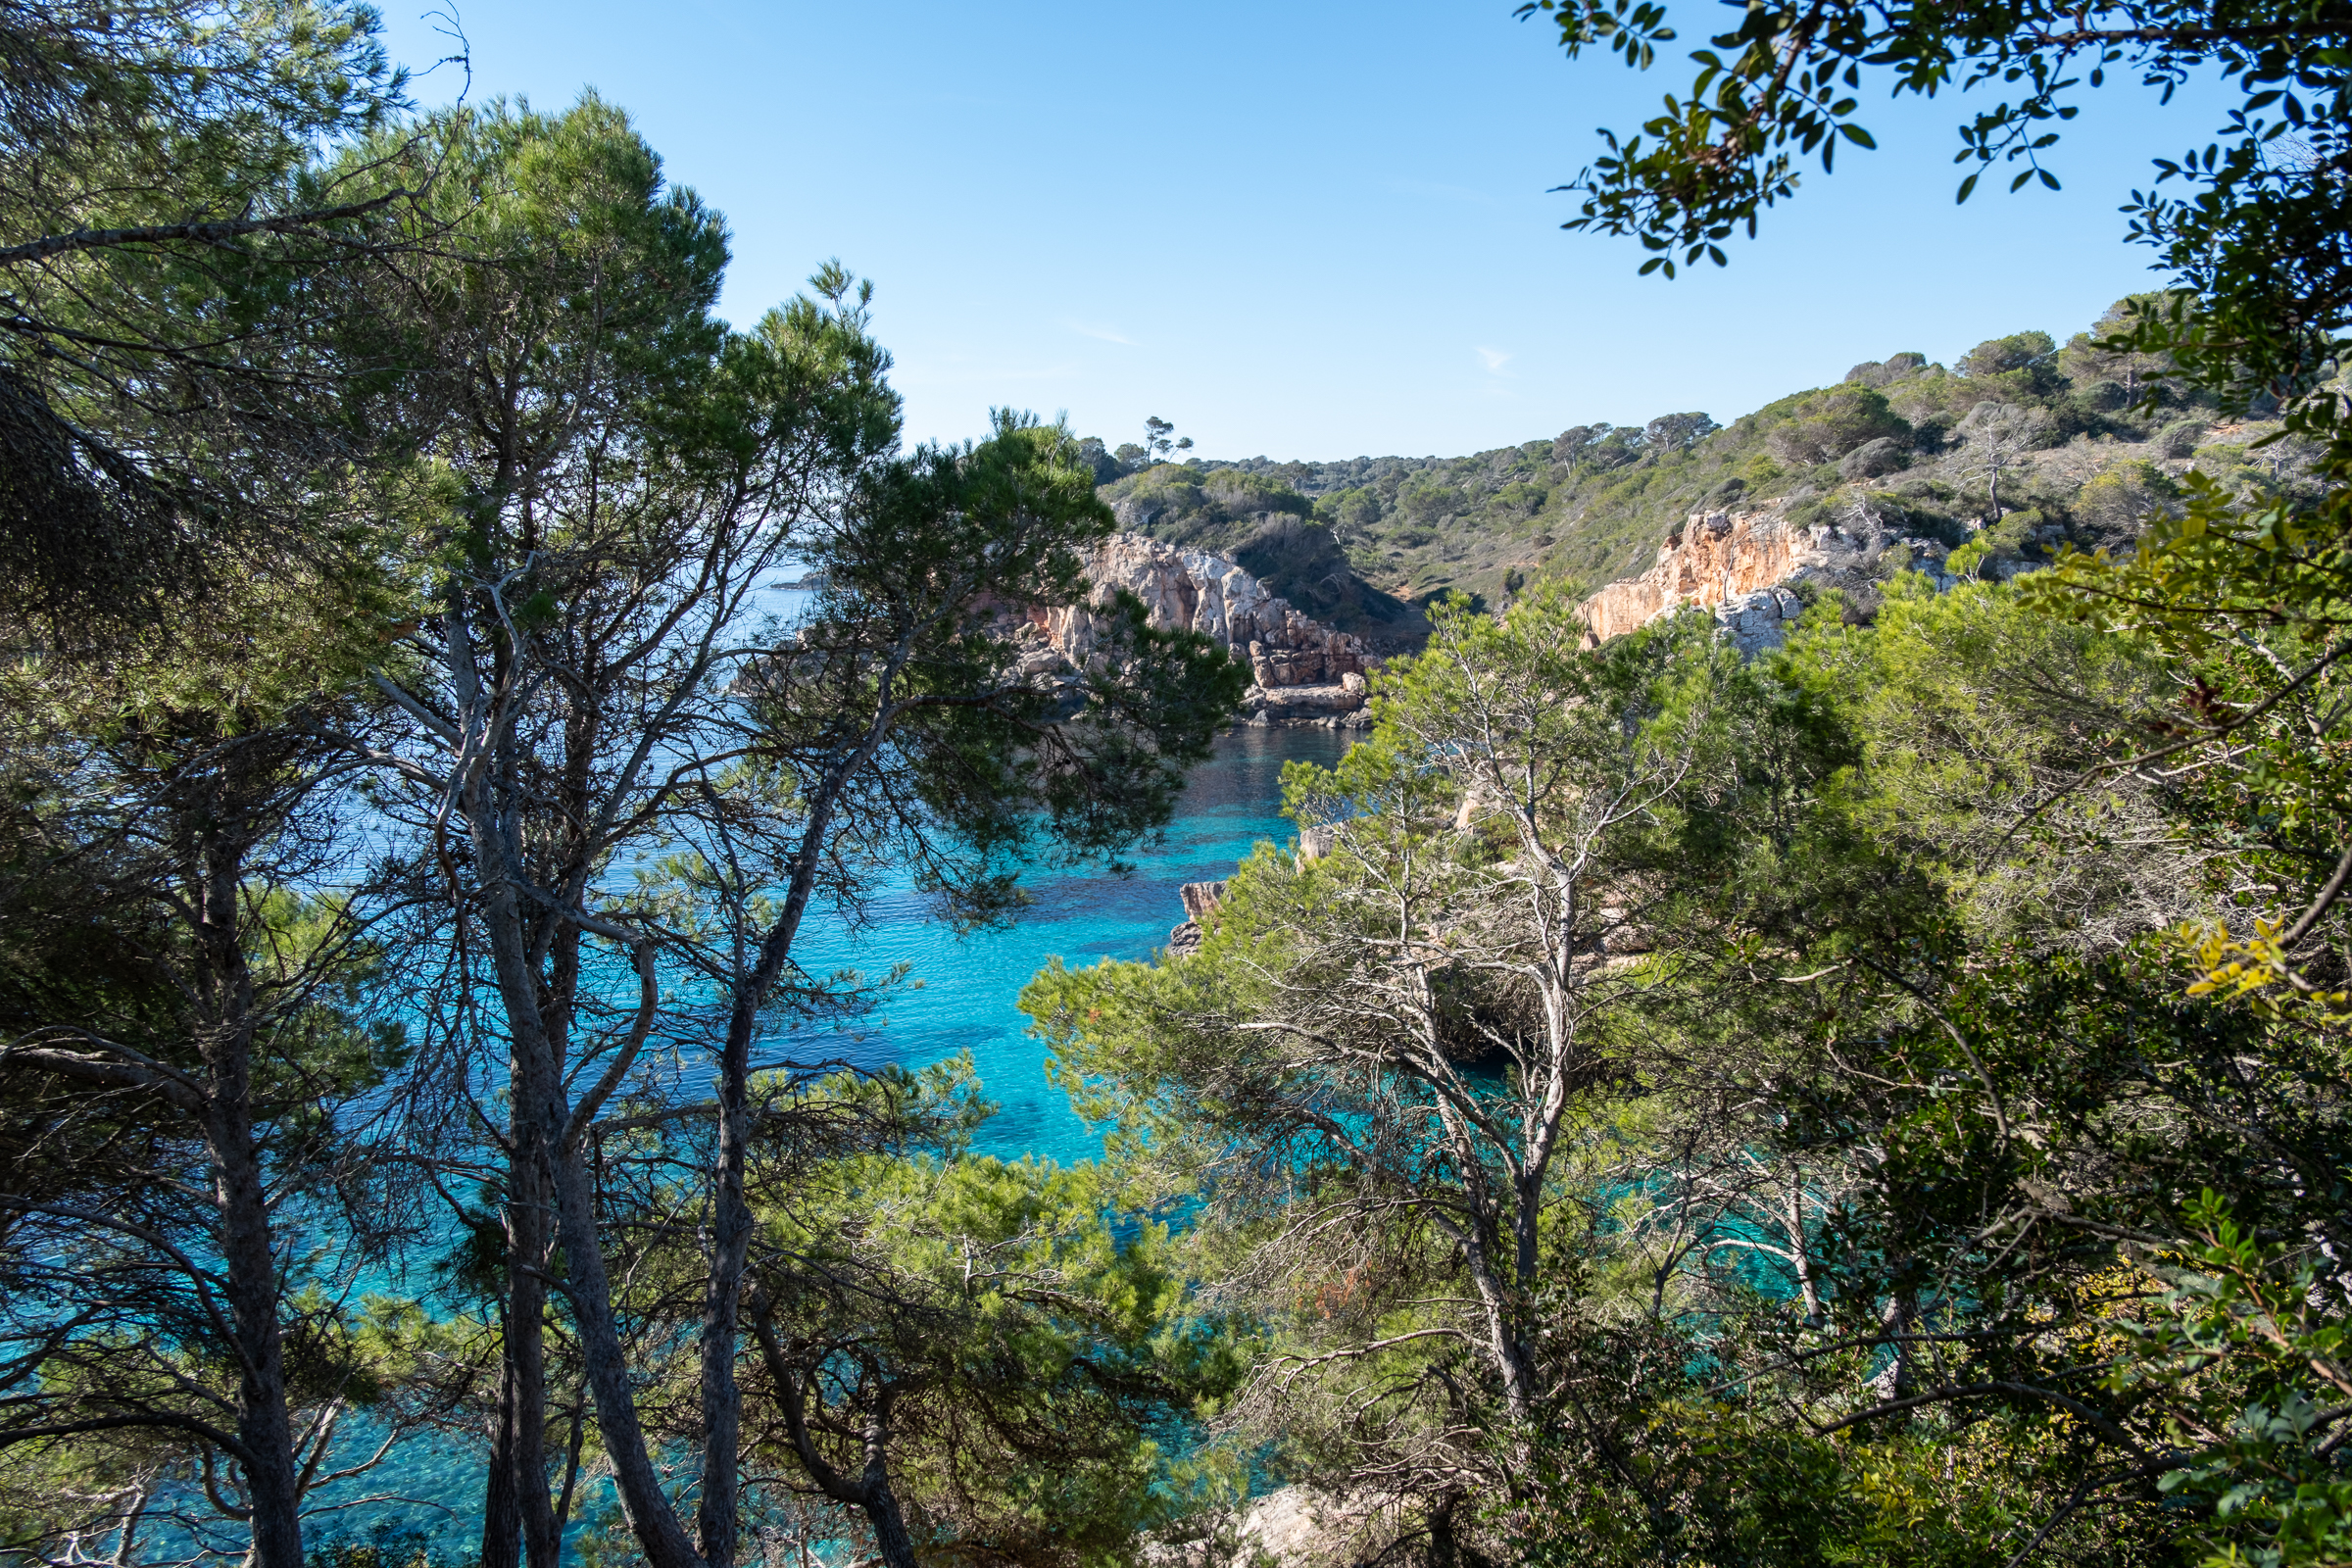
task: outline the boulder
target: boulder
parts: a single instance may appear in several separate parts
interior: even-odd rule
[[[1252,714],[1252,722],[1261,717],[1270,722],[1308,722],[1329,716],[1342,715],[1364,710],[1364,695],[1342,684],[1267,687],[1260,685],[1245,693],[1245,708]]]

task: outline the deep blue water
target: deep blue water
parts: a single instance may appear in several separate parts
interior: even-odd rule
[[[856,1040],[811,1032],[794,1044],[794,1054],[921,1066],[969,1051],[988,1098],[1001,1107],[976,1141],[980,1152],[1010,1157],[1031,1153],[1065,1163],[1099,1154],[1102,1142],[1044,1076],[1044,1046],[1029,1036],[1015,1001],[1026,981],[1054,956],[1076,967],[1106,957],[1148,959],[1184,917],[1178,891],[1185,882],[1221,879],[1260,839],[1288,844],[1293,826],[1280,815],[1280,770],[1289,760],[1335,762],[1349,741],[1333,731],[1243,729],[1219,740],[1214,758],[1194,770],[1162,843],[1131,855],[1132,873],[1122,878],[1095,870],[1039,873],[1027,885],[1034,902],[1010,927],[960,935],[936,921],[911,894],[879,900],[871,924],[855,936],[812,917],[795,952],[804,968],[819,976],[847,967],[879,976],[901,961],[910,964],[909,986],[858,1025]],[[313,1524],[314,1540],[388,1522],[424,1531],[439,1550],[466,1556],[479,1544],[480,1453],[452,1441],[405,1444],[382,1470],[339,1489],[347,1499],[397,1492],[413,1501],[359,1506]],[[574,1518],[598,1512],[612,1495],[609,1482],[587,1487]]]

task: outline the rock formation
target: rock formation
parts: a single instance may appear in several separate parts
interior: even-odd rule
[[[1776,513],[1712,513],[1692,514],[1681,533],[1661,548],[1656,564],[1641,576],[1611,583],[1588,600],[1582,608],[1592,643],[1606,641],[1688,605],[1719,607],[1789,581],[1805,558],[1811,541],[1787,525]]]
[[[1188,918],[1198,922],[1219,906],[1226,888],[1226,882],[1221,879],[1217,881],[1182,884],[1180,888],[1179,896]]]
[[[1211,882],[1182,884],[1179,891],[1187,919],[1171,930],[1167,948],[1172,957],[1188,956],[1199,951],[1204,939],[1204,922],[1219,906],[1226,887],[1224,879]]]
[[[1807,583],[1872,591],[1889,551],[1904,551],[1904,564],[1930,571],[1940,590],[1953,584],[1940,565],[1947,550],[1937,541],[1891,534],[1866,514],[1851,526],[1817,524],[1800,530],[1788,524],[1779,504],[1755,511],[1691,514],[1683,529],[1661,548],[1656,564],[1642,575],[1606,585],[1583,604],[1587,646],[1594,646],[1689,606],[1713,609],[1721,636],[1748,655],[1779,645],[1806,603],[1792,585]]]
[[[1094,653],[1101,635],[1099,611],[1120,589],[1136,594],[1156,629],[1198,630],[1250,664],[1254,682],[1244,700],[1252,722],[1335,722],[1360,713],[1364,707],[1365,675],[1381,662],[1359,640],[1301,613],[1241,566],[1223,557],[1165,544],[1137,533],[1115,533],[1097,549],[1087,566],[1094,589],[1090,605],[1028,612],[1045,645],[1023,662],[1047,667],[1053,656],[1080,665]]]

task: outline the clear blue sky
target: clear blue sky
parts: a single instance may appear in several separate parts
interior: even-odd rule
[[[2204,140],[2210,111],[2109,88],[2055,152],[2066,190],[1952,201],[1958,102],[1879,107],[1877,154],[1854,153],[1733,251],[1730,270],[1639,279],[1637,246],[1559,231],[1572,198],[1548,193],[1593,156],[1596,124],[1630,127],[1687,78],[1679,61],[1639,75],[1608,57],[1566,63],[1543,24],[1514,21],[1511,0],[1207,0],[1183,8],[1105,0],[1006,5],[732,0],[465,0],[474,98],[518,94],[552,110],[590,86],[628,109],[670,172],[727,214],[734,239],[723,312],[746,324],[832,255],[876,282],[876,329],[897,357],[911,439],[976,435],[994,403],[1067,414],[1081,433],[1135,440],[1147,414],[1168,417],[1209,457],[1459,454],[1555,433],[1566,425],[1697,409],[1725,420],[1790,390],[1838,380],[1851,363],[1912,348],[1946,361],[1984,337],[2036,326],[2065,336],[2151,278],[2115,207],[2149,176],[2147,156]],[[419,69],[448,49],[417,0],[390,0],[385,17],[395,54]],[[1722,6],[1676,0],[1688,41],[1728,15]],[[443,102],[460,84],[447,68],[417,83],[420,101]]]

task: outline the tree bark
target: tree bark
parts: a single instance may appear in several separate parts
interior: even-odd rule
[[[732,1568],[739,1529],[739,1466],[736,1457],[740,1439],[742,1396],[735,1371],[742,1300],[753,1221],[746,1195],[746,1163],[750,1125],[748,1086],[751,1027],[744,1005],[734,1009],[721,1058],[718,1116],[719,1138],[710,1268],[707,1284],[701,1350],[701,1394],[705,1447],[704,1483],[698,1516],[698,1545],[708,1568]]]
[[[203,924],[197,935],[204,971],[199,980],[206,1012],[198,1045],[207,1068],[205,1130],[220,1228],[221,1258],[239,1371],[237,1434],[247,1452],[242,1464],[250,1502],[253,1560],[257,1568],[303,1568],[300,1497],[294,1435],[287,1399],[277,1274],[262,1153],[255,1128],[252,1082],[255,998],[239,921],[245,845],[216,841],[205,848],[198,904]]]
[[[498,1412],[485,1478],[482,1536],[479,1551],[479,1568],[518,1568],[521,1526],[516,1497],[514,1452],[515,1410],[517,1392],[512,1346],[512,1311],[502,1313]]]
[[[575,1149],[559,1151],[554,1171],[560,1240],[564,1252],[566,1291],[580,1339],[586,1377],[595,1399],[601,1442],[613,1468],[613,1481],[653,1568],[702,1568],[699,1556],[679,1523],[653,1466],[635,1405],[625,1348],[620,1338],[595,1218],[593,1186]]]
[[[862,1509],[875,1533],[877,1551],[887,1568],[917,1568],[911,1539],[888,1473],[890,1393],[886,1392],[861,1430],[863,1456],[860,1477],[853,1482],[831,1466],[815,1446],[808,1427],[805,1385],[787,1359],[763,1308],[758,1308],[753,1325],[771,1381],[783,1406],[788,1435],[804,1470],[831,1499]]]
[[[737,976],[720,1062],[717,1169],[714,1173],[714,1227],[701,1336],[701,1391],[705,1445],[697,1526],[699,1549],[708,1568],[731,1568],[739,1532],[741,1391],[735,1372],[753,1221],[746,1193],[746,1165],[751,1128],[748,1088],[750,1054],[760,1014],[781,976],[813,892],[816,867],[842,791],[887,736],[892,716],[886,681],[884,698],[860,747],[831,768],[812,795],[782,907],[762,938],[751,974]]]
[[[634,1401],[598,1232],[593,1188],[574,1149],[565,1147],[568,1114],[559,1059],[545,1021],[537,969],[528,940],[517,825],[500,805],[514,795],[511,780],[491,777],[507,765],[508,738],[491,737],[492,760],[465,780],[460,795],[471,852],[484,891],[481,919],[510,1039],[512,1122],[516,1134],[511,1166],[517,1189],[531,1181],[523,1172],[544,1171],[554,1203],[554,1237],[563,1249],[565,1291],[576,1323],[604,1447],[612,1462],[614,1483],[653,1568],[702,1568],[651,1463]],[[473,666],[473,644],[462,610],[453,608],[444,622],[451,628],[449,667],[471,722],[489,731],[502,722],[482,694]],[[535,1425],[542,1438],[529,1485],[516,1487],[528,1537],[534,1508],[553,1519],[544,1471],[544,1367],[538,1388],[518,1387],[518,1433]]]
[[[860,1489],[863,1494],[862,1506],[874,1531],[878,1552],[887,1568],[916,1568],[915,1555],[902,1510],[889,1480],[886,1467],[887,1432],[879,1417],[867,1430],[867,1457]]]
[[[547,1389],[545,1350],[546,1271],[550,1260],[548,1194],[543,1154],[537,1140],[518,1135],[507,1212],[508,1335],[506,1360],[514,1375],[514,1440],[510,1459],[516,1519],[529,1568],[557,1568],[560,1544],[549,1495],[546,1459]]]

